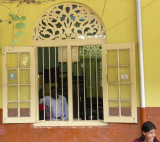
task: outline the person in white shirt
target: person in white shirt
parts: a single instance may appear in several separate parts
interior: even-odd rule
[[[53,87],[55,86],[51,87],[51,96],[45,96],[45,118],[46,120],[50,120],[50,113],[51,115],[51,120],[68,120],[68,107],[67,100],[65,96],[59,95],[55,92],[55,87]],[[44,99],[42,97],[40,100],[40,104],[43,104],[44,103]],[[51,114],[50,111],[50,105],[51,107]]]

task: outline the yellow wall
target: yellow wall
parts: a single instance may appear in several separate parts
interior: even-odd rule
[[[138,55],[137,31],[136,22],[136,0],[106,0],[106,4],[104,12],[103,11],[105,0],[71,0],[74,2],[79,2],[84,4],[95,11],[100,18],[102,18],[106,28],[107,39],[107,43],[115,43],[132,42],[136,42],[136,60],[137,82],[137,90],[138,106],[140,106],[139,92],[139,78]],[[143,32],[144,57],[145,82],[146,100],[146,104],[148,107],[153,106],[159,106],[159,99],[158,99],[160,92],[160,82],[159,84],[160,76],[160,68],[158,65],[159,59],[160,61],[160,56],[158,56],[160,49],[160,29],[159,31],[160,20],[159,16],[160,10],[160,0],[142,0]],[[44,11],[48,9],[49,7],[53,6],[57,3],[64,2],[68,2],[65,0],[57,0],[54,2],[47,2],[40,5],[36,5],[32,4],[28,5],[26,4],[22,5],[21,9],[19,13],[26,16],[26,22],[25,20],[26,26],[24,30],[23,28],[24,36],[17,38],[18,42],[17,46],[32,46],[32,37],[33,29],[38,19]],[[0,47],[5,46],[10,46],[13,39],[13,28],[11,23],[10,25],[6,22],[2,22],[0,25]],[[8,19],[9,10],[3,6],[0,5],[0,19]],[[13,4],[7,4],[7,6],[11,8],[15,13],[18,12],[19,8],[17,8],[17,3]],[[2,79],[0,79],[0,109],[2,106]],[[2,77],[2,64],[1,66],[2,58],[2,53],[0,49],[0,77]]]
[[[143,10],[142,9],[143,23],[143,35],[144,43],[144,61],[145,77],[145,81],[146,101],[146,105],[149,106],[160,106],[159,100],[160,96],[160,66],[159,62],[160,58],[159,52],[160,54],[160,20],[159,16],[160,10],[160,1],[158,0],[143,0],[142,4]]]
[[[1,53],[1,47],[0,49],[0,108],[2,108],[2,53],[1,55],[2,51]]]

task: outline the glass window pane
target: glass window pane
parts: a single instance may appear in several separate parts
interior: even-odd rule
[[[8,101],[12,101],[10,100],[14,101],[17,101],[18,99],[18,86],[11,86],[9,87],[8,88]]]
[[[129,65],[130,63],[130,58],[129,49],[125,50],[120,50],[119,53],[119,64],[122,65]]]
[[[18,117],[18,103],[8,103],[8,117]]]
[[[120,67],[120,81],[123,82],[130,81],[130,68],[128,67]]]
[[[122,85],[120,85],[120,98],[123,99],[131,99],[131,87],[129,83],[128,85],[126,84]]]
[[[7,68],[17,68],[18,66],[18,54],[16,53],[7,53]]]
[[[20,117],[29,117],[30,115],[30,103],[24,102],[26,103],[20,103]]]
[[[109,99],[118,99],[119,98],[118,93],[118,85],[108,85],[108,91]]]
[[[8,78],[7,80],[8,84],[17,84],[18,82],[18,77],[17,70],[8,70],[7,74]]]
[[[111,51],[107,51],[107,65],[117,65],[117,51],[115,50],[109,50]]]
[[[20,86],[20,100],[30,100],[30,86]]]
[[[119,102],[117,101],[109,101],[109,115],[112,116],[119,116]]]
[[[30,70],[20,70],[20,83],[23,84],[29,84],[30,82]]]
[[[118,80],[118,72],[117,68],[108,68],[108,81],[111,82],[117,82]]]
[[[131,102],[129,101],[121,101],[121,115],[124,116],[131,116]]]
[[[30,66],[30,58],[29,53],[21,53],[20,56],[20,68],[24,68],[22,67],[29,68]]]

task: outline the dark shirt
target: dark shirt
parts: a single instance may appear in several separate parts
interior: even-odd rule
[[[137,140],[132,141],[135,142],[144,142],[141,140],[135,139]]]
[[[137,139],[132,142],[142,142],[142,140],[139,140]]]
[[[137,139],[132,142],[144,142],[141,140]],[[155,141],[153,142],[157,142],[159,141]]]

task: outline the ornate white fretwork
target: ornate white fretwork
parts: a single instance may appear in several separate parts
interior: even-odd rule
[[[106,35],[104,26],[100,18],[92,11],[87,7],[81,4],[73,3],[65,3],[57,5],[51,8],[42,15],[34,31],[33,38],[34,41],[41,41],[56,40],[75,39],[86,39],[90,38],[90,39],[94,38],[99,39],[105,39]]]
[[[83,59],[83,55],[86,59],[86,57],[88,58],[92,57],[93,58],[97,57],[95,58],[101,58],[101,54],[102,50],[101,52],[101,46],[82,46],[84,47],[80,47],[80,58],[81,56]]]

